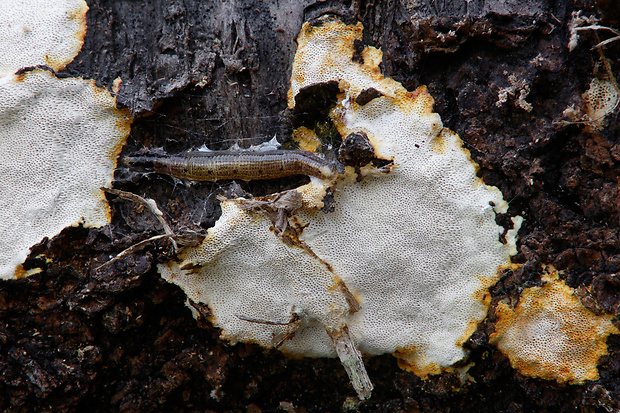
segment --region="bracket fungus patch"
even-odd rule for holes
[[[512,366],[527,376],[576,384],[580,384],[587,380],[596,380],[600,377],[596,366],[601,356],[607,354],[606,338],[611,334],[619,334],[620,332],[611,322],[612,315],[597,315],[585,307],[573,293],[573,289],[560,280],[557,272],[550,268],[543,278],[545,286],[528,288],[523,291],[515,309],[503,303],[499,303],[496,311],[498,319],[490,339],[510,360]]]
[[[345,172],[330,180],[312,179],[310,183],[294,190],[301,194],[301,206],[284,215],[288,222],[284,231],[277,230],[272,217],[258,209],[242,208],[249,200],[226,200],[222,205],[222,216],[200,246],[186,250],[180,262],[159,266],[164,278],[181,286],[192,300],[208,304],[213,312],[213,323],[222,329],[222,337],[232,341],[252,341],[269,347],[289,326],[272,323],[289,321],[293,312],[304,321],[280,348],[293,355],[334,357],[337,352],[333,331],[345,331],[353,344],[365,355],[392,353],[420,377],[439,373],[467,355],[462,346],[489,311],[488,287],[497,282],[499,269],[510,264],[510,256],[516,253],[515,238],[521,218],[513,218],[514,228],[506,231],[495,222],[496,212],[506,212],[508,206],[498,189],[485,185],[476,175],[476,166],[457,135],[443,127],[439,115],[432,112],[433,100],[424,86],[410,93],[399,83],[382,75],[379,68],[382,56],[380,50],[367,46],[361,54],[364,62],[355,57],[355,42],[362,39],[362,26],[331,21],[315,27],[305,23],[298,38],[288,103],[293,110],[298,92],[311,85],[338,82],[337,104],[327,114],[343,139],[354,132],[369,140],[376,162],[346,167]],[[323,200],[329,188],[334,194],[330,212],[323,210]],[[313,134],[306,125],[301,135]]]
[[[0,67],[0,76],[11,74],[24,67],[40,65],[46,65],[57,71],[62,69],[76,57],[82,47],[86,31],[86,14],[89,8],[84,0],[3,0],[0,4]]]
[[[48,71],[37,70],[0,78],[0,148],[3,157],[0,166],[0,278],[11,278],[23,275],[21,264],[28,255],[29,247],[47,237],[53,237],[65,227],[82,223],[87,226],[102,226],[109,222],[109,208],[100,186],[110,186],[118,155],[129,132],[130,119],[127,113],[116,108],[114,98],[105,90],[95,86],[94,81],[77,78],[58,78]]]

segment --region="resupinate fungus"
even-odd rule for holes
[[[358,159],[334,177],[312,174],[310,182],[286,193],[251,200],[237,199],[222,200],[222,215],[200,246],[184,249],[180,260],[158,266],[163,278],[180,286],[191,300],[209,305],[212,323],[221,329],[221,337],[232,342],[252,342],[296,356],[339,357],[361,399],[369,397],[373,388],[360,355],[395,354],[401,365],[422,377],[443,371],[467,355],[462,345],[485,317],[489,306],[488,288],[498,280],[500,269],[510,265],[510,256],[516,253],[515,236],[522,219],[513,217],[514,228],[505,229],[495,223],[496,212],[506,213],[508,206],[498,189],[484,184],[476,175],[476,167],[458,136],[442,126],[440,116],[432,111],[433,100],[424,86],[410,92],[397,82],[382,75],[379,66],[382,57],[380,50],[368,46],[361,52],[363,63],[354,58],[354,43],[362,39],[362,26],[328,20],[317,26],[305,23],[298,38],[289,94],[289,108],[294,112],[306,88],[324,85],[335,92],[335,106],[324,108],[328,119],[344,141],[350,140],[359,149]],[[312,148],[319,132],[303,125],[293,132],[302,149]],[[333,192],[331,213],[323,209],[325,195]],[[352,156],[343,152],[341,159]]]

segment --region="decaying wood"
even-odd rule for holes
[[[592,78],[620,73],[620,41],[612,41],[614,34],[597,39],[592,30],[581,30],[579,45],[569,53],[568,43],[573,12],[596,17],[598,25],[620,30],[618,2],[576,0],[507,2],[498,0],[396,1],[201,1],[141,2],[88,0],[88,31],[82,53],[60,74],[90,78],[111,90],[116,78],[122,80],[116,99],[136,116],[123,156],[144,148],[162,147],[171,154],[198,148],[227,149],[237,142],[242,148],[278,137],[286,146],[292,125],[302,115],[286,113],[286,97],[296,37],[302,23],[328,12],[365,24],[364,43],[383,50],[383,72],[411,90],[427,84],[445,126],[459,133],[486,183],[499,187],[514,213],[525,216],[514,261],[522,267],[508,270],[491,290],[492,309],[498,301],[517,302],[522,288],[541,284],[541,264],[552,264],[563,271],[567,284],[581,292],[580,300],[595,311],[618,315],[620,304],[620,196],[619,189],[620,151],[618,110],[608,116],[601,131],[589,131],[562,115],[569,106],[583,111],[583,96]],[[41,272],[26,279],[0,282],[0,409],[8,411],[40,410],[42,405],[56,411],[277,411],[281,406],[302,411],[339,411],[351,408],[353,393],[337,360],[315,359],[292,360],[249,344],[230,346],[218,339],[220,330],[191,316],[181,291],[161,281],[155,268],[163,254],[152,241],[94,272],[90,263],[140,242],[154,222],[144,214],[132,214],[120,203],[112,203],[112,224],[104,229],[68,228],[56,237],[34,246],[24,268],[41,268]],[[492,314],[464,345],[470,350],[469,366],[456,366],[467,374],[446,373],[423,380],[398,368],[391,355],[365,359],[374,387],[372,397],[356,407],[361,411],[620,411],[620,338],[608,339],[610,355],[599,363],[601,379],[579,387],[520,376],[488,340],[494,321]],[[174,227],[204,231],[218,219],[217,193],[234,192],[227,184],[187,184],[156,176],[131,177],[119,171],[115,188],[152,197]],[[260,196],[295,188],[300,181],[287,179],[242,183],[244,191]],[[510,76],[529,90],[530,113],[518,105],[519,91],[500,102],[499,91],[511,87]],[[369,394],[372,385],[358,371],[351,378],[363,394]],[[357,354],[349,348],[344,358],[356,366]],[[498,223],[510,225],[508,217],[498,216]],[[605,61],[592,47],[604,48]],[[309,114],[302,122],[317,121]]]

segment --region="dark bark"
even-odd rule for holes
[[[614,0],[531,0],[506,4],[502,1],[435,1],[416,7],[410,2],[268,1],[205,1],[145,2],[100,0],[89,4],[88,31],[83,51],[63,73],[93,79],[110,89],[115,77],[124,80],[117,100],[137,116],[124,155],[144,147],[162,147],[171,153],[207,144],[212,149],[224,149],[237,142],[243,147],[277,137],[285,142],[290,126],[283,115],[295,40],[302,23],[329,11],[348,21],[364,22],[364,42],[384,50],[383,72],[410,89],[427,84],[445,125],[459,134],[475,160],[485,183],[499,187],[510,204],[509,214],[525,216],[514,261],[525,265],[519,271],[507,271],[492,290],[493,304],[509,296],[516,300],[522,288],[540,284],[541,264],[553,264],[563,271],[567,283],[582,292],[582,302],[597,312],[617,314],[620,301],[620,148],[618,111],[609,116],[605,129],[591,132],[579,124],[561,124],[565,107],[578,104],[594,73],[603,72],[594,34],[585,32],[577,49],[568,53],[568,24],[573,10],[599,16],[602,24],[619,27],[620,13]],[[122,250],[161,231],[155,219],[111,195],[113,224],[103,229],[70,228],[34,247],[26,267],[41,266],[45,271],[26,279],[0,283],[0,409],[11,411],[224,411],[339,411],[354,403],[355,395],[338,360],[312,359],[295,360],[248,344],[230,346],[217,339],[218,331],[204,320],[194,321],[181,290],[160,280],[154,265],[172,258],[171,241],[163,239],[97,272],[93,269]],[[447,373],[424,380],[399,369],[390,355],[365,360],[375,388],[372,398],[356,407],[363,411],[454,411],[509,412],[548,411],[620,411],[620,337],[609,338],[610,355],[600,360],[600,379],[578,387],[522,377],[487,339],[494,326],[492,316],[469,339],[472,382],[462,385],[456,375]],[[155,199],[177,231],[204,232],[219,216],[215,193],[239,190],[227,182],[187,185],[156,175],[142,177],[119,171],[116,187]],[[499,89],[509,86],[510,73],[530,86],[531,113],[517,107],[513,98],[497,107]],[[246,184],[243,189],[257,196],[297,185],[301,177]],[[620,40],[605,47],[604,53],[614,73],[620,73]]]

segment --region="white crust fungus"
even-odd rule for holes
[[[351,167],[333,183],[312,179],[311,183],[297,189],[302,196],[302,206],[288,217],[289,234],[277,232],[267,214],[238,207],[248,201],[231,199],[222,204],[222,216],[200,247],[187,249],[180,264],[171,263],[159,268],[165,278],[181,286],[191,299],[208,304],[224,338],[233,341],[253,341],[269,347],[285,327],[241,320],[238,315],[259,320],[284,321],[291,319],[291,312],[306,315],[307,322],[282,348],[295,355],[334,357],[335,347],[324,332],[346,327],[354,344],[366,355],[393,353],[421,377],[438,372],[466,356],[462,345],[486,315],[489,304],[487,288],[497,281],[500,267],[510,265],[510,255],[515,253],[515,234],[521,220],[515,219],[515,228],[505,233],[506,243],[499,242],[503,229],[495,223],[495,212],[506,212],[507,205],[498,189],[485,185],[476,175],[476,166],[457,135],[442,127],[440,116],[432,111],[433,100],[424,87],[411,93],[392,79],[384,78],[380,71],[381,52],[369,46],[362,51],[363,63],[353,61],[355,40],[362,40],[362,26],[329,21],[318,28],[305,24],[299,36],[289,95],[289,106],[294,106],[296,93],[307,85],[337,80],[342,92],[330,116],[343,137],[353,132],[365,132],[378,158],[394,162],[390,167],[379,168],[369,165],[361,168],[361,182]],[[374,87],[382,95],[361,106],[355,102],[360,91]],[[320,210],[328,186],[334,191],[333,213]],[[303,129],[297,136],[313,135],[311,131]]]
[[[496,310],[498,318],[495,327],[495,331],[489,339],[510,359],[511,365],[525,375],[575,384],[580,384],[587,380],[597,380],[599,376],[597,365],[599,358],[607,353],[606,340],[609,334],[616,334],[620,333],[611,321],[612,316],[607,314],[598,316],[584,306],[578,298],[573,295],[574,290],[559,279],[558,273],[551,268],[543,278],[546,283],[543,287],[526,288],[521,294],[518,305],[514,309],[500,302]]]
[[[302,316],[307,325],[292,338],[282,344],[281,349],[291,354],[314,356],[336,356],[335,349],[325,329],[338,330],[344,326],[349,307],[336,278],[325,265],[300,247],[294,247],[284,242],[272,229],[272,223],[263,213],[254,213],[244,210],[234,200],[222,202],[222,215],[199,248],[187,250],[180,267],[189,266],[187,270],[181,272],[177,263],[172,262],[160,268],[163,278],[181,286],[191,300],[208,304],[213,314],[212,321],[223,328],[222,337],[232,342],[254,342],[266,347],[273,347],[279,335],[285,332],[288,323],[294,315]],[[260,323],[260,319],[278,324],[272,325]]]
[[[292,85],[294,91],[313,83],[337,80],[345,93],[331,115],[342,136],[359,131],[365,132],[373,145],[377,156],[395,162],[391,173],[385,174],[366,169],[369,174],[362,182],[342,182],[335,195],[334,212],[302,211],[298,214],[306,226],[300,238],[320,257],[327,262],[360,301],[362,309],[348,318],[349,330],[363,353],[371,355],[393,352],[421,376],[437,372],[464,357],[463,344],[488,311],[487,288],[496,282],[499,268],[510,264],[509,256],[515,252],[513,232],[505,245],[498,241],[502,228],[495,223],[495,210],[505,212],[508,206],[497,189],[486,185],[476,177],[476,167],[457,135],[442,127],[440,116],[432,111],[433,100],[424,87],[410,93],[394,80],[383,78],[379,70],[380,51],[367,47],[362,54],[364,64],[353,63],[354,41],[361,38],[361,25],[347,26],[341,23],[329,23],[321,27],[305,26],[298,39],[298,51],[293,68]],[[383,94],[361,107],[355,101],[360,91],[371,87]]]
[[[0,78],[0,152],[4,158],[0,162],[0,271],[0,278],[6,279],[24,275],[20,265],[28,254],[29,247],[47,237],[54,236],[67,226],[82,223],[87,226],[102,226],[109,222],[109,208],[100,187],[110,185],[116,164],[116,159],[129,132],[130,118],[124,111],[116,109],[114,100],[108,92],[95,86],[93,81],[76,78],[59,79],[48,71],[37,70],[21,75],[11,75]]]
[[[84,0],[1,0],[0,5],[0,60],[0,76],[12,74],[21,68],[39,65],[47,65],[57,71],[62,69],[75,58],[81,49],[86,32],[86,14],[89,8]]]

